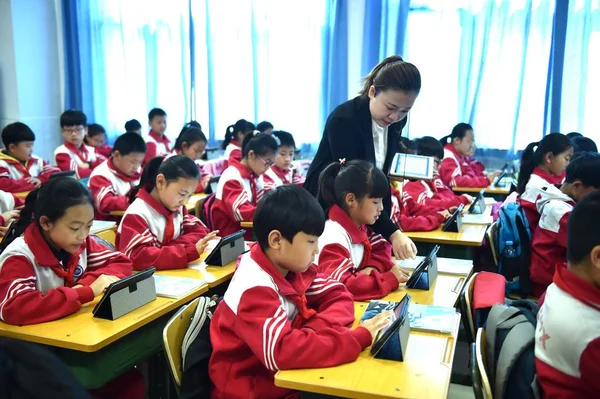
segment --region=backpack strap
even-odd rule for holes
[[[187,329],[184,336],[182,343],[182,369],[185,369],[185,364],[186,354],[189,347],[191,343],[195,340],[204,324],[209,313],[208,311],[211,301],[208,297],[203,296],[199,298],[199,302],[193,316],[190,321],[190,324]]]
[[[504,398],[504,394],[509,376],[519,356],[529,347],[534,343],[535,328],[524,315],[521,314],[506,321],[506,325],[501,328],[511,328],[503,343],[498,359],[494,389],[494,397],[499,398]]]
[[[496,333],[499,325],[512,317],[518,313],[518,309],[505,305],[497,304],[491,307],[486,324],[486,343],[487,363],[488,374],[490,379],[490,385],[494,386],[496,371],[495,356],[496,352]]]

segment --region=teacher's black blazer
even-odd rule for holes
[[[375,164],[375,154],[372,129],[372,120],[369,108],[369,99],[359,96],[336,107],[328,117],[319,147],[309,169],[304,186],[313,196],[317,196],[319,175],[330,163],[339,161],[343,157],[348,161],[356,159],[363,160]],[[387,152],[383,167],[383,172],[388,175],[393,158],[398,150],[401,132],[406,123],[407,118],[388,126]],[[375,231],[387,238],[399,228],[390,220],[391,199],[389,191],[384,200],[384,210],[379,219],[373,227]]]

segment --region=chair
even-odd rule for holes
[[[496,267],[498,266],[498,259],[499,257],[495,246],[496,244],[497,235],[498,231],[498,223],[494,222],[489,228],[486,233],[487,240],[489,247],[491,251],[493,260]]]
[[[193,301],[179,309],[167,323],[163,331],[163,341],[164,349],[175,384],[178,390],[181,386],[183,372],[182,367],[183,358],[182,357],[182,343],[186,332],[190,324],[192,318],[201,299],[196,297]]]
[[[476,276],[479,274],[474,272],[467,282],[465,286],[463,295],[464,297],[464,304],[465,308],[464,311],[466,314],[468,327],[470,342],[473,342],[475,339],[475,333],[476,333],[474,325],[472,301],[475,282]]]
[[[493,399],[491,387],[489,379],[485,365],[487,364],[486,343],[486,337],[484,328],[479,328],[476,337],[476,341],[472,347],[472,370],[473,388],[476,399]]]

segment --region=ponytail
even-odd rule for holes
[[[200,128],[192,127],[184,127],[184,128],[176,140],[174,147],[175,150],[181,151],[183,150],[182,146],[185,142],[190,146],[197,142],[207,142],[206,137]]]
[[[459,123],[455,126],[454,126],[450,134],[440,139],[440,143],[443,145],[447,144],[456,138],[463,139],[468,131],[474,131],[473,127],[469,124],[465,123]]]
[[[339,202],[336,198],[334,187],[335,180],[339,173],[342,166],[341,162],[334,162],[327,166],[321,173],[319,178],[317,198],[322,208],[326,211]]]
[[[244,119],[240,119],[233,125],[228,126],[226,129],[225,137],[220,147],[225,150],[232,140],[236,138],[238,133],[244,134],[244,137],[255,129],[254,123],[249,122]]]
[[[421,78],[420,73],[416,66],[403,60],[401,56],[395,55],[386,58],[373,68],[373,70],[363,79],[364,84],[360,94],[363,98],[367,98],[371,86],[375,86],[375,96],[381,91],[392,90],[398,90],[406,92],[414,92],[418,94],[421,88]]]
[[[539,147],[540,142],[531,142],[525,149],[522,154],[521,158],[517,189],[518,194],[521,195],[524,193],[527,184],[533,171],[537,165],[536,161],[537,157],[535,155],[536,151]]]

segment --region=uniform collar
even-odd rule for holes
[[[151,137],[158,142],[164,143],[165,144],[169,144],[170,142],[166,135],[163,134],[162,137],[151,129],[149,132],[149,136]]]
[[[140,179],[141,174],[139,169],[133,176],[128,176],[124,174],[119,170],[115,167],[113,160],[113,156],[112,156],[108,159],[107,164],[109,170],[122,180],[132,183]]]
[[[329,219],[338,223],[344,228],[349,235],[353,244],[359,244],[364,242],[368,237],[366,231],[366,226],[362,225],[359,229],[349,215],[340,207],[337,205],[333,205],[330,209],[328,213]]]
[[[554,275],[553,282],[562,290],[566,292],[579,301],[600,310],[600,289],[594,285],[578,276],[567,268],[566,264],[562,263],[556,266],[556,270]]]
[[[233,166],[234,167],[239,171],[242,178],[247,179],[256,179],[259,177],[251,171],[244,165],[239,161],[235,159],[230,159],[229,162],[229,166]]]
[[[43,235],[36,221],[34,221],[25,229],[24,236],[25,241],[32,252],[38,264],[50,267],[62,267],[61,262],[65,262],[70,257],[79,255],[85,249],[87,245],[85,240],[76,253],[72,255],[63,250],[59,250],[52,248],[50,244]]]
[[[166,217],[173,213],[163,206],[164,205],[154,198],[145,188],[141,187],[138,192],[136,196],[145,202],[158,213]]]
[[[467,163],[467,161],[466,157],[458,153],[454,146],[450,143],[446,143],[448,144],[445,144],[444,149],[450,151],[460,163]]]
[[[564,177],[560,176],[555,176],[551,174],[545,170],[541,168],[536,166],[533,171],[532,174],[534,174],[542,178],[551,184],[561,184]]]

